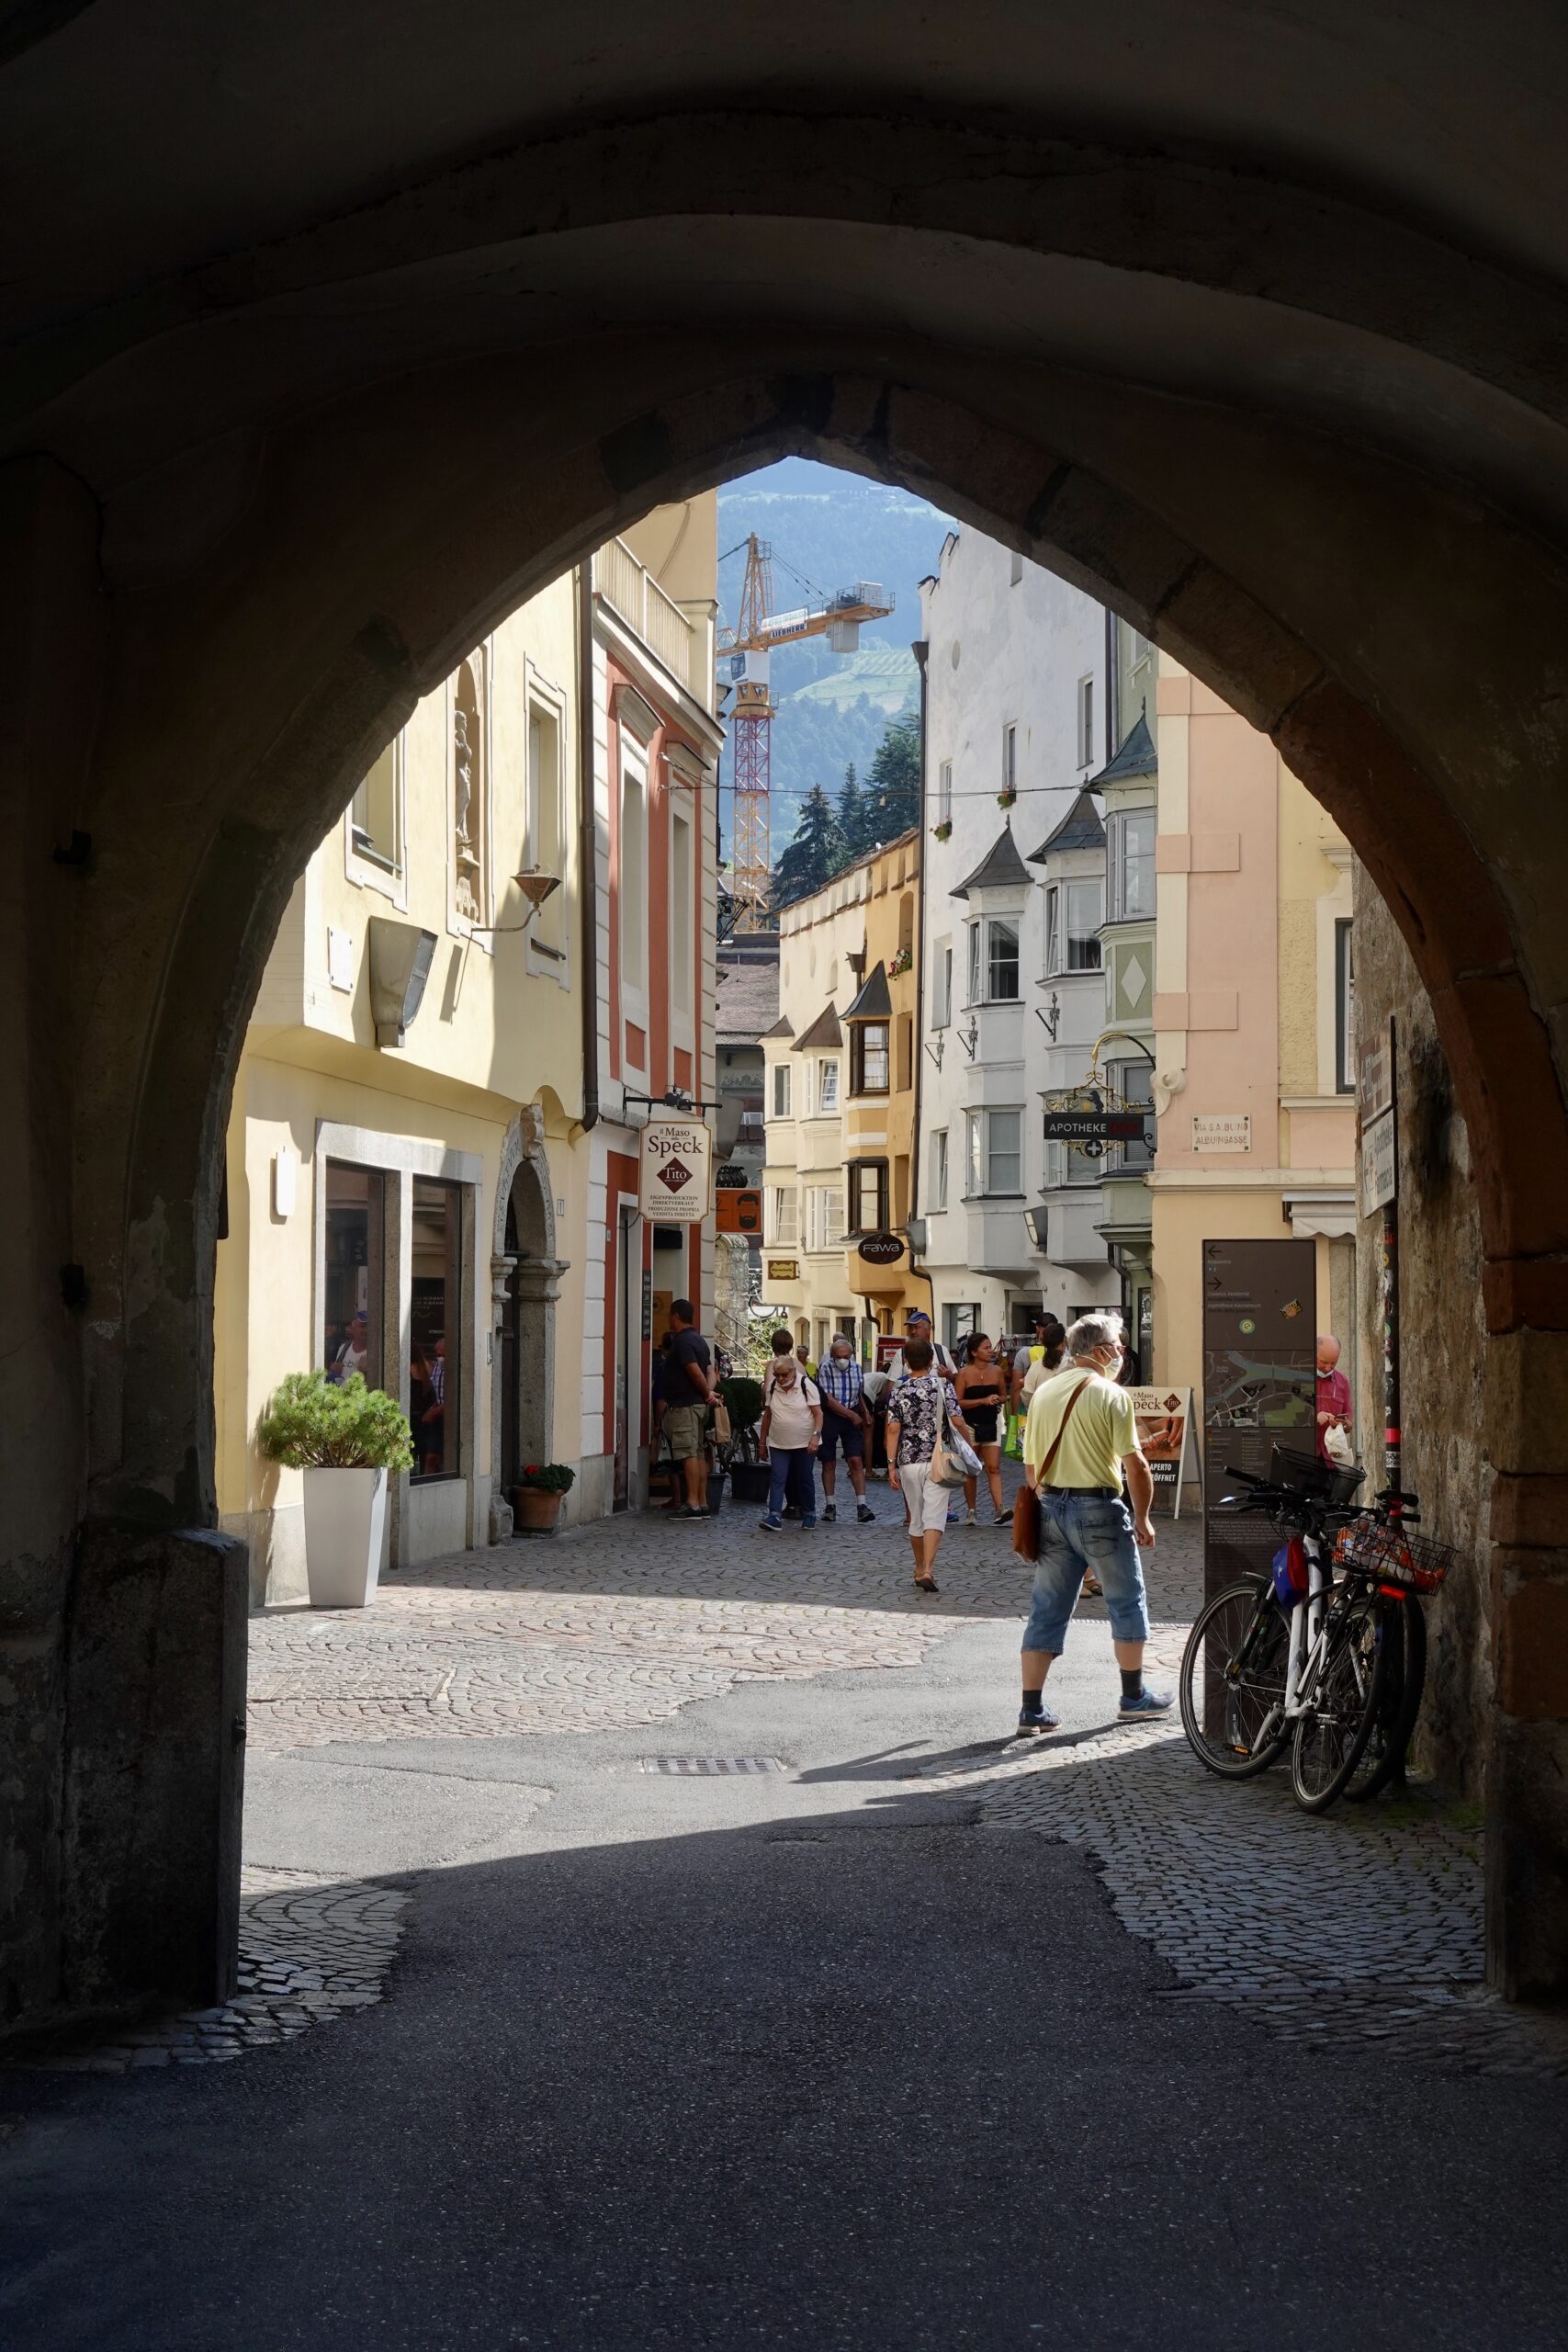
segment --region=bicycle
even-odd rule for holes
[[[1323,1813],[1343,1793],[1369,1799],[1401,1768],[1420,1701],[1425,1662],[1425,1623],[1414,1594],[1440,1585],[1451,1553],[1409,1531],[1415,1498],[1388,1491],[1370,1511],[1353,1505],[1362,1476],[1275,1445],[1269,1481],[1227,1467],[1247,1492],[1223,1499],[1237,1512],[1266,1511],[1283,1540],[1273,1579],[1251,1576],[1217,1595],[1199,1615],[1184,1652],[1179,1696],[1184,1732],[1199,1760],[1222,1779],[1247,1779],[1268,1769],[1291,1742],[1292,1792],[1303,1811]]]

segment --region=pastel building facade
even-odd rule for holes
[[[711,1069],[712,940],[700,911],[713,903],[716,725],[712,713],[713,504],[662,512],[519,608],[466,656],[382,751],[295,887],[254,1008],[232,1101],[227,1144],[227,1232],[219,1248],[215,1313],[218,1486],[222,1524],[249,1541],[255,1602],[293,1600],[305,1591],[301,1477],[260,1457],[254,1426],[284,1374],[333,1363],[350,1334],[362,1331],[367,1378],[398,1398],[415,1430],[415,1469],[390,1484],[387,1565],[395,1569],[511,1533],[510,1488],[529,1462],[564,1461],[579,1473],[565,1516],[589,1518],[635,1496],[646,1421],[640,1283],[660,1238],[625,1216],[630,1087],[701,1086]],[[699,1293],[710,1261],[701,1238],[681,1242],[680,1280]],[[527,868],[555,881],[536,915],[513,876]],[[671,541],[685,558],[670,591],[655,574]],[[635,1321],[621,1310],[638,1266]]]

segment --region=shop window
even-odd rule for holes
[[[383,1312],[385,1258],[385,1177],[378,1171],[328,1159],[325,1165],[325,1199],[323,1366],[336,1382],[359,1370],[369,1387],[381,1388],[385,1378]]]
[[[463,1304],[462,1188],[455,1183],[416,1177],[412,1181],[412,1278],[410,1320],[410,1417],[413,1433],[417,1479],[457,1476],[461,1458],[461,1356]]]
[[[851,1027],[851,1096],[887,1095],[890,1086],[889,1024],[885,1022],[855,1022]]]
[[[885,1160],[851,1162],[849,1170],[850,1229],[852,1233],[871,1233],[884,1231],[888,1224],[888,1167]]]

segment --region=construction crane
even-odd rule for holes
[[[835,654],[857,650],[860,625],[887,616],[895,608],[896,597],[878,583],[859,581],[833,596],[783,612],[773,611],[772,545],[752,533],[745,543],[746,565],[737,626],[718,635],[717,674],[719,688],[734,696],[728,717],[733,750],[733,810],[729,893],[735,908],[734,928],[738,933],[756,932],[767,926],[771,888],[771,727],[777,709],[771,697],[770,658],[773,648],[825,634]]]

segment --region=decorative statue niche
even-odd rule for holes
[[[483,922],[486,895],[484,872],[486,790],[484,708],[485,666],[483,650],[478,650],[459,665],[454,683],[453,720],[453,864],[455,909],[458,917],[476,925]]]

